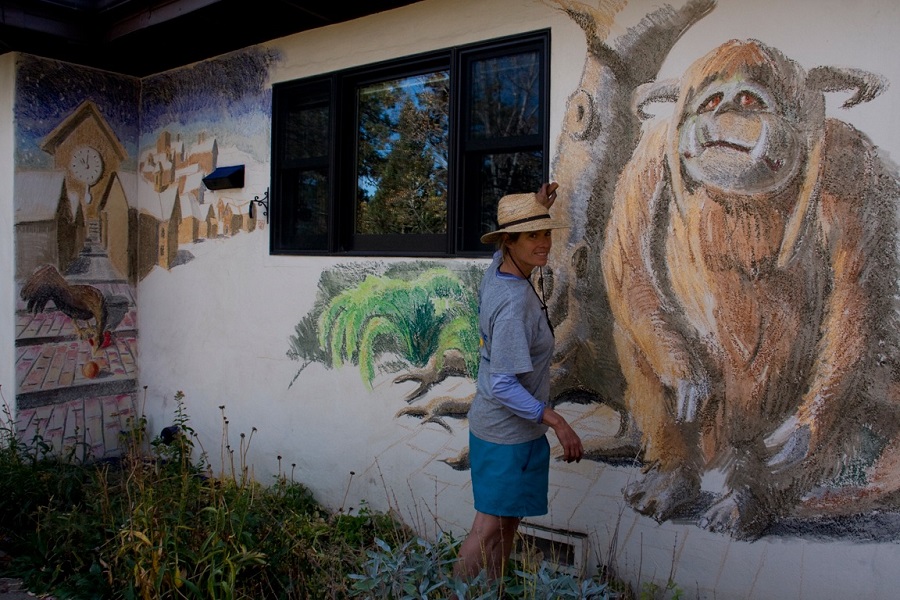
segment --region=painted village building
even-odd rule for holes
[[[65,175],[62,171],[35,171],[17,173],[17,188],[23,191],[23,197],[17,204],[15,223],[15,236],[22,243],[17,245],[17,273],[19,277],[24,277],[43,264],[53,264],[63,270],[77,258],[78,241],[84,239],[84,220],[82,208],[76,197],[70,199],[66,188]]]
[[[257,430],[246,457],[259,481],[272,481],[282,457],[325,506],[392,510],[428,538],[443,530],[463,535],[473,520],[466,414],[478,369],[477,285],[492,253],[478,242],[502,193],[533,190],[549,179],[561,183],[553,212],[569,225],[555,234],[544,291],[556,338],[551,395],[588,450],[580,464],[551,461],[549,514],[525,522],[527,533],[567,548],[562,567],[585,575],[610,562],[631,583],[676,581],[687,598],[745,599],[894,598],[900,583],[900,387],[898,199],[900,195],[900,3],[890,0],[713,1],[424,0],[411,5],[275,40],[140,79],[22,53],[0,53],[0,290],[0,389],[25,437],[41,431],[58,451],[80,443],[95,457],[115,454],[124,420],[142,410],[153,433],[172,423],[179,389],[202,446],[219,447],[223,404],[232,432]],[[56,285],[85,284],[101,289],[112,316],[96,379],[81,374],[91,346],[52,302],[35,315],[21,294],[33,277],[54,272]],[[207,180],[218,167],[243,166],[243,184]],[[422,117],[405,130],[400,113]],[[354,115],[380,116],[384,129]]]

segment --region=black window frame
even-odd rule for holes
[[[550,58],[550,30],[542,30],[438,50],[272,85],[272,132],[270,220],[270,255],[319,255],[433,257],[483,257],[493,250],[476,240],[481,235],[472,201],[465,201],[480,193],[479,159],[492,152],[534,151],[540,153],[540,172],[533,177],[537,184],[547,180],[549,172]],[[450,71],[450,103],[448,149],[447,232],[442,234],[416,235],[363,235],[355,233],[356,173],[356,92],[361,85],[443,69]],[[286,228],[292,225],[285,186],[291,181],[287,174],[300,167],[285,160],[286,121],[291,107],[303,102],[304,96],[325,93],[329,94],[327,177],[328,203],[327,231],[322,248],[303,248],[287,239]],[[469,66],[476,61],[520,54],[533,51],[539,58],[538,93],[541,113],[537,121],[537,132],[526,139],[494,137],[487,141],[469,139],[466,118],[471,89]],[[502,193],[511,193],[531,190],[511,189]],[[325,166],[319,156],[318,167]]]

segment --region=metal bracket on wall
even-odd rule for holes
[[[267,188],[263,195],[262,200],[259,196],[255,196],[250,202],[249,211],[249,215],[251,219],[254,218],[254,204],[257,204],[263,207],[263,215],[266,219],[267,224],[268,223],[269,193],[269,189]]]

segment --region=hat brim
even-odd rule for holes
[[[484,234],[480,239],[483,244],[493,244],[497,242],[504,233],[517,233],[535,231],[541,231],[549,229],[560,229],[569,227],[566,223],[556,219],[550,218],[513,225],[506,227]]]

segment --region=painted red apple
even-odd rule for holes
[[[85,377],[89,379],[93,379],[96,378],[100,371],[100,367],[98,363],[94,361],[89,361],[82,366],[82,372]]]

